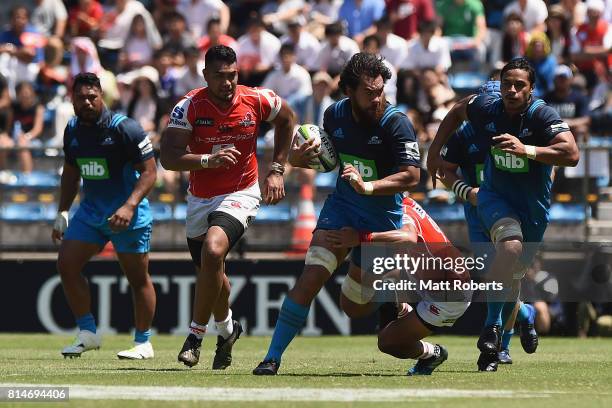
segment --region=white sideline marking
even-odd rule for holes
[[[474,390],[452,389],[386,389],[368,388],[364,389],[344,388],[274,388],[190,387],[112,386],[90,385],[28,384],[0,384],[3,387],[9,386],[32,387],[69,387],[69,399],[115,400],[142,400],[177,401],[181,400],[202,401],[322,401],[345,402],[372,401],[404,401],[408,399],[455,398],[528,398],[549,397],[554,393],[546,392],[530,392],[506,390]]]

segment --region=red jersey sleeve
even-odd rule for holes
[[[256,88],[260,104],[260,120],[270,122],[274,120],[279,112],[281,108],[282,103],[282,99],[273,91],[269,89],[263,88]]]

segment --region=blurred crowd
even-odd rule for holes
[[[7,168],[7,159],[17,160],[20,171],[31,172],[35,167],[30,146],[49,152],[62,147],[63,128],[72,114],[70,91],[72,78],[79,72],[92,71],[101,77],[107,106],[137,119],[157,144],[169,111],[177,99],[192,89],[206,85],[202,73],[205,50],[216,44],[232,46],[238,54],[239,83],[272,88],[294,108],[301,123],[321,124],[325,108],[342,96],[338,88],[338,73],[352,55],[361,50],[382,55],[393,74],[385,89],[388,100],[410,115],[423,147],[434,137],[437,126],[455,101],[470,89],[454,86],[453,78],[465,75],[486,79],[512,58],[525,55],[536,69],[536,94],[557,108],[579,138],[586,138],[590,133],[609,133],[612,108],[609,80],[612,57],[612,0],[487,0],[297,0],[275,1],[249,0],[223,2],[219,0],[30,0],[9,9],[10,23],[0,31],[0,170]],[[169,191],[179,191],[177,175],[161,172],[159,184]]]

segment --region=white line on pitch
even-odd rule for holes
[[[30,387],[69,387],[69,399],[120,400],[167,400],[176,401],[181,400],[204,401],[333,401],[344,402],[367,401],[404,401],[408,399],[455,398],[527,398],[548,397],[555,393],[536,391],[532,392],[505,390],[428,389],[390,389],[368,388],[363,389],[341,388],[247,388],[213,387],[208,388],[190,387],[113,386],[91,385],[26,384],[11,383],[13,384],[0,384],[3,387],[9,386]]]

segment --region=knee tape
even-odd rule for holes
[[[361,305],[369,303],[374,296],[375,292],[373,288],[362,285],[354,280],[350,275],[347,275],[342,283],[341,290],[345,297],[351,301],[357,304]]]
[[[324,267],[331,275],[337,268],[337,258],[331,251],[326,248],[318,246],[311,246],[308,250],[306,254],[305,261],[305,265],[316,265]]]
[[[502,241],[505,239],[513,237],[519,238],[522,242],[523,238],[521,227],[520,224],[515,218],[506,217],[498,220],[492,227],[490,231],[491,239],[493,243],[497,243]]]

